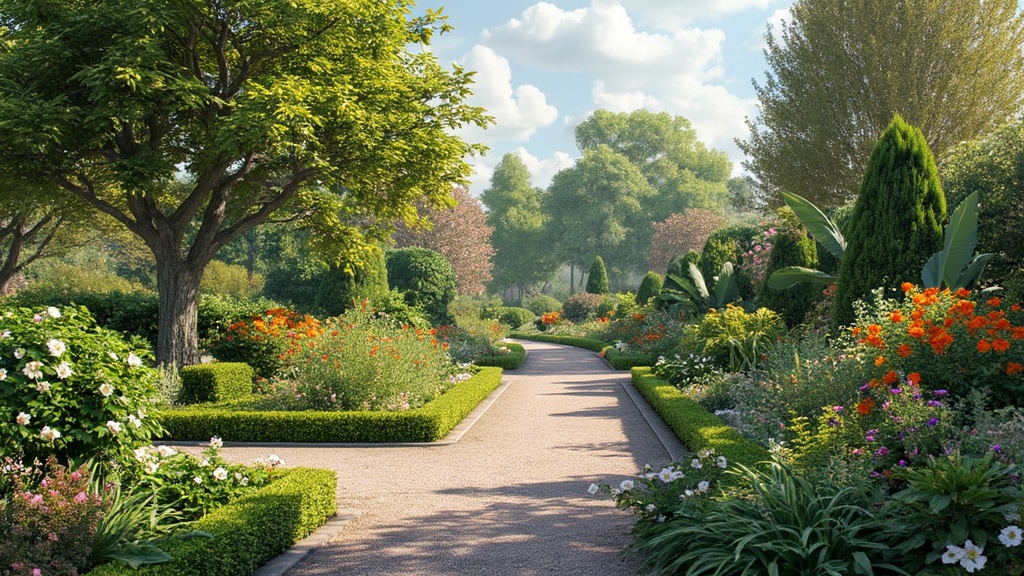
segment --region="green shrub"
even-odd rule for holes
[[[586,349],[599,353],[610,345],[606,342],[590,338],[531,333],[512,333],[508,336],[512,338],[569,345]]]
[[[149,353],[139,341],[127,342],[115,332],[98,327],[86,308],[0,308],[0,413],[5,414],[5,423],[0,428],[0,458],[7,456],[17,458],[24,451],[25,462],[44,461],[51,453],[64,462],[95,457],[105,460],[127,461],[135,447],[148,442],[151,436],[162,432],[155,413],[155,382],[160,374],[142,364]]]
[[[701,258],[701,254],[690,249],[686,254],[675,260],[669,263],[666,272],[666,276],[671,275],[684,277],[688,274],[689,264],[692,263],[699,267]]]
[[[895,288],[905,281],[916,283],[921,277],[921,269],[930,256],[943,248],[943,222],[946,217],[946,204],[934,158],[922,133],[897,115],[874,147],[852,214],[846,249],[840,263],[837,292],[833,303],[832,320],[834,327],[844,326],[854,321],[853,302],[868,295],[870,291],[881,286]]]
[[[662,276],[655,272],[650,271],[645,274],[636,295],[636,304],[640,306],[644,306],[648,304],[650,300],[658,295],[661,291],[664,280]]]
[[[175,559],[169,563],[145,566],[135,569],[119,563],[110,563],[89,572],[88,576],[249,576],[261,565],[278,555],[289,546],[307,536],[336,512],[336,472],[308,467],[284,470],[282,477],[255,493],[243,497],[201,518],[191,528],[209,533],[213,538],[197,538],[173,541],[163,547]]]
[[[815,305],[821,294],[821,286],[808,282],[803,282],[784,290],[778,290],[767,287],[767,280],[774,271],[791,266],[800,266],[812,269],[818,269],[816,241],[810,237],[789,208],[782,208],[780,212],[780,221],[778,231],[771,239],[771,248],[763,282],[759,289],[755,300],[758,306],[766,307],[779,313],[790,328],[802,324],[807,314]]]
[[[261,292],[264,282],[264,276],[257,274],[249,274],[245,267],[238,265],[228,264],[219,260],[213,260],[205,267],[200,285],[200,291],[204,294],[229,296],[240,299],[249,298]]]
[[[350,308],[356,303],[366,300],[375,301],[389,290],[384,253],[379,247],[371,246],[367,255],[361,266],[351,265],[351,271],[342,266],[333,266],[323,274],[315,302],[317,307],[329,316],[339,315]]]
[[[215,405],[200,405],[168,410],[163,414],[163,423],[167,431],[167,438],[177,440],[205,440],[217,435],[228,441],[254,442],[353,443],[431,442],[442,438],[501,383],[501,369],[485,367],[469,379],[454,386],[436,399],[420,408],[401,412],[249,411],[250,406],[242,403]]]
[[[768,451],[748,440],[674,386],[652,375],[649,367],[637,367],[632,369],[632,382],[636,388],[659,414],[680,440],[690,451],[713,450],[715,454],[726,457],[729,462],[751,467],[770,459]]]
[[[271,270],[267,273],[262,292],[262,296],[305,313],[312,313],[316,311],[316,302],[323,276],[327,268],[323,266],[303,266],[292,263],[297,265],[289,265]]]
[[[764,308],[750,314],[739,307],[731,305],[720,311],[711,311],[702,318],[699,324],[689,325],[684,331],[679,347],[679,352],[711,357],[719,367],[734,372],[756,369],[762,354],[776,342],[785,332],[785,325],[778,313]]]
[[[525,348],[521,345],[516,343],[508,342],[501,345],[509,352],[502,352],[500,347],[498,353],[479,356],[473,361],[477,366],[498,367],[504,370],[516,370],[525,362],[526,356]]]
[[[603,295],[610,293],[607,271],[603,260],[600,256],[596,256],[590,268],[586,289],[587,293]]]
[[[711,284],[711,279],[719,275],[723,264],[727,262],[732,262],[737,272],[736,278],[741,298],[748,301],[754,294],[754,287],[751,279],[744,269],[744,252],[749,245],[763,234],[760,228],[754,226],[738,225],[717,230],[709,236],[700,255],[698,267],[707,282]]]
[[[654,355],[649,354],[619,351],[613,346],[606,346],[603,350],[604,357],[614,370],[628,370],[637,366],[653,366],[657,360]]]
[[[534,313],[528,309],[515,307],[500,307],[493,311],[491,317],[497,320],[501,323],[511,327],[516,328],[525,324],[532,323],[536,317]]]
[[[387,251],[386,257],[387,275],[390,286],[402,293],[409,305],[420,308],[434,325],[451,324],[447,306],[456,298],[456,283],[454,271],[446,258],[440,253],[423,248],[413,247]]]
[[[617,295],[613,294],[604,294],[594,311],[595,318],[606,318],[615,312],[619,302]],[[635,297],[629,299],[631,303]]]
[[[584,293],[579,293],[569,297],[563,304],[562,311],[562,316],[564,319],[574,323],[582,323],[594,317],[602,300],[600,294]]]
[[[538,295],[523,300],[523,307],[527,308],[537,316],[541,316],[553,312],[557,312],[562,309],[562,305],[560,301],[550,296],[544,295]]]
[[[255,372],[252,367],[243,362],[217,362],[183,367],[179,370],[182,386],[178,401],[183,404],[230,401],[245,398],[252,394]]]

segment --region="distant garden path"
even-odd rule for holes
[[[629,374],[610,370],[593,352],[555,344],[524,342],[529,357],[520,370],[506,373],[507,389],[457,443],[444,446],[345,448],[236,447],[223,449],[224,457],[243,462],[273,452],[285,460],[287,466],[315,466],[337,470],[339,509],[359,509],[361,516],[287,572],[288,576],[339,575],[450,576],[473,575],[514,576],[553,575],[634,575],[640,565],[637,557],[618,554],[628,543],[633,514],[619,510],[605,497],[590,496],[586,491],[592,482],[615,482],[634,474],[645,464],[657,465],[668,461],[670,456],[627,393]]]

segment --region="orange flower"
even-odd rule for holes
[[[882,382],[887,385],[891,385],[896,383],[898,379],[898,376],[896,372],[890,369],[883,377]]]
[[[882,366],[886,361],[885,357],[880,355],[876,358],[875,362],[875,366]]]
[[[1014,327],[1011,331],[1012,338],[1015,340],[1019,340],[1024,339],[1024,327]]]
[[[1020,373],[1024,367],[1019,363],[1014,362],[1010,362],[1006,364],[1005,371],[1007,375],[1014,375]]]
[[[856,326],[852,328],[852,335],[854,336],[858,336],[861,332],[861,328],[858,326]]]
[[[986,302],[989,306],[994,307],[992,308],[998,307],[1001,305],[1002,301],[999,297],[992,297]]]
[[[970,291],[965,288],[959,288],[955,293],[956,296],[961,298],[965,298],[969,296],[970,296]]]
[[[877,324],[872,324],[868,326],[868,331],[869,335],[874,336],[878,336],[881,332],[881,326]]]
[[[912,372],[907,375],[907,380],[913,384],[918,385],[921,379],[921,375],[916,372]]]
[[[910,292],[914,288],[914,284],[910,282],[902,282],[901,287],[903,292],[906,293]]]
[[[954,310],[965,316],[973,316],[976,304],[976,303],[972,301],[965,300],[961,300],[950,310],[952,311]]]
[[[940,355],[944,353],[946,349],[953,341],[953,337],[943,329],[939,328],[934,328],[930,333],[929,343],[933,350],[933,353]]]
[[[992,347],[998,352],[1006,352],[1010,347],[1010,342],[1004,339],[995,339],[992,343]]]
[[[882,383],[877,380],[874,379],[870,380],[868,384],[870,388],[875,388],[881,385],[881,384]]]
[[[976,349],[981,353],[985,353],[989,351],[992,347],[990,343],[986,340],[982,339],[977,342]]]
[[[908,335],[915,339],[919,339],[924,336],[924,329],[919,325],[911,325],[908,329]]]
[[[889,319],[894,323],[899,323],[903,321],[902,313],[899,309],[892,311],[889,315]]]
[[[978,316],[971,319],[968,323],[968,328],[971,330],[976,330],[985,326],[988,324],[988,318],[984,316]]]
[[[869,397],[862,400],[857,404],[857,409],[858,413],[864,416],[869,415],[871,411],[874,407],[875,403],[874,399]]]
[[[904,343],[898,348],[897,353],[900,357],[905,358],[912,354],[912,347],[908,344]]]
[[[1010,309],[1014,312],[1019,312],[1021,309],[1021,305],[1020,303],[1016,303],[1012,305],[1011,305]]]

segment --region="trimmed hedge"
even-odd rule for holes
[[[508,342],[502,344],[511,351],[506,354],[499,354],[483,356],[476,358],[473,362],[478,366],[498,367],[506,370],[516,370],[523,364],[526,358],[526,352],[524,347],[520,344]]]
[[[243,362],[218,362],[207,364],[201,364],[183,367],[179,371],[183,383],[177,402],[184,404],[192,404],[204,402],[223,402],[246,398],[252,395],[255,372],[251,366]]]
[[[214,538],[197,538],[173,541],[162,548],[176,560],[163,564],[145,566],[135,569],[120,563],[110,563],[90,571],[86,576],[249,576],[261,565],[275,557],[288,547],[311,533],[336,512],[336,472],[308,467],[283,470],[283,476],[256,492],[242,497],[206,515],[189,528],[210,533]]]
[[[498,307],[494,312],[494,318],[501,323],[509,326],[515,328],[532,322],[536,319],[536,315],[531,311],[525,308],[517,307]]]
[[[609,346],[609,344],[600,340],[578,337],[547,335],[549,334],[521,333],[513,333],[509,335],[510,338],[562,344],[583,348],[599,353]]]
[[[620,351],[613,346],[608,346],[603,351],[604,357],[613,368],[617,370],[628,370],[634,367],[641,366],[653,366],[657,360],[655,356],[650,354],[639,354]]]
[[[383,412],[267,411],[263,412],[232,410],[230,405],[207,405],[168,410],[161,413],[162,423],[167,432],[167,440],[206,440],[215,435],[226,441],[249,442],[350,443],[429,442],[442,438],[494,390],[501,384],[501,368],[485,367],[478,373],[421,408],[402,412]]]
[[[650,367],[637,367],[632,369],[632,383],[674,432],[679,439],[690,451],[695,452],[705,449],[714,449],[716,455],[725,456],[729,462],[742,464],[748,467],[754,467],[763,462],[770,460],[769,452],[764,448],[752,442],[687,396],[681,390],[650,373]]]

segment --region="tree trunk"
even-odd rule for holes
[[[158,335],[156,351],[157,364],[166,365],[186,366],[200,363],[197,330],[199,287],[205,263],[203,265],[181,260],[174,255],[157,257],[157,265],[159,305]]]
[[[570,295],[575,294],[575,277],[574,273],[575,271],[573,262],[570,262]]]

